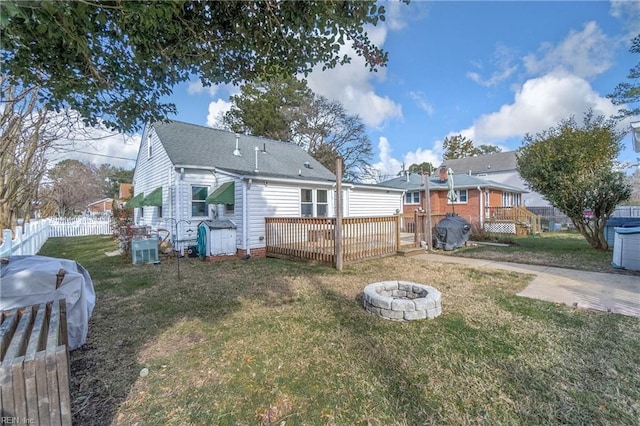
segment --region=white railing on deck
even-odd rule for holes
[[[32,221],[16,228],[15,237],[10,229],[4,229],[2,232],[2,242],[0,245],[0,257],[7,257],[13,255],[34,255],[38,252],[49,237],[87,236],[88,235],[108,235],[112,233],[112,224],[110,219],[74,218],[49,218],[45,219]]]

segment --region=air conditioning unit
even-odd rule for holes
[[[153,238],[146,238],[144,239],[133,239],[131,242],[131,246],[132,264],[139,264],[154,263],[158,262],[158,241]]]

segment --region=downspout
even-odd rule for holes
[[[480,226],[482,229],[483,225],[483,192],[480,186],[477,186],[477,190],[479,191],[479,220]]]
[[[167,212],[169,216],[169,217],[173,217],[172,215],[173,211],[173,207],[172,203],[173,199],[172,195],[173,175],[175,170],[174,169],[173,165],[172,164],[169,168],[168,185],[168,197],[167,202],[169,207]],[[163,216],[165,216],[164,210],[163,212]],[[160,221],[164,221],[163,217]]]
[[[243,239],[245,246],[246,256],[250,256],[249,235],[249,226],[248,219],[249,215],[248,208],[248,193],[249,185],[252,181],[250,178],[248,183],[247,180],[243,179],[243,213],[242,211],[243,219],[242,218],[243,226]]]

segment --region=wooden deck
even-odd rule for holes
[[[300,259],[332,264],[336,263],[335,234],[335,218],[265,218],[267,256],[290,259]],[[399,216],[387,216],[383,217],[369,217],[343,218],[343,262],[347,264],[369,259],[377,258],[396,254],[400,245]]]

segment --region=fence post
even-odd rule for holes
[[[335,259],[335,266],[338,271],[342,271],[343,267],[343,261],[344,251],[342,230],[343,232],[343,225],[342,220],[343,216],[342,189],[342,157],[338,156],[335,161],[336,167],[336,217],[334,237]]]
[[[2,232],[3,243],[0,247],[2,249],[0,254],[4,255],[6,251],[7,255],[11,255],[13,242],[12,239],[12,231],[9,229],[4,229]]]
[[[396,250],[399,250],[401,246],[401,221],[403,216],[401,212],[396,215]]]

